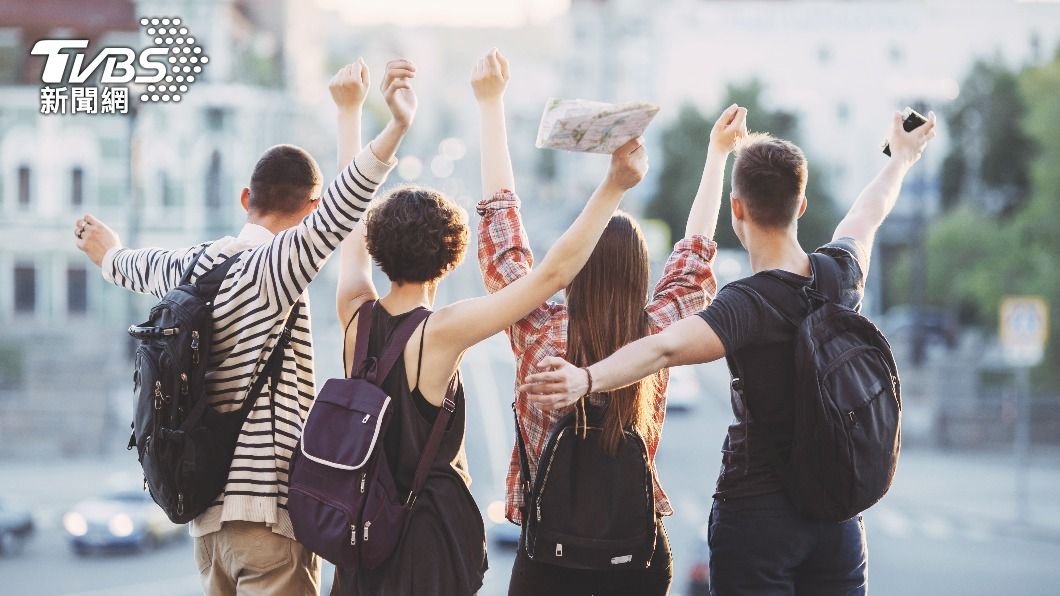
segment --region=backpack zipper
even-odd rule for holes
[[[371,521],[366,521],[364,524],[364,530],[363,541],[366,542],[368,541],[369,533],[368,535],[370,524],[371,526]]]
[[[192,364],[199,364],[199,332],[194,329],[191,333]]]
[[[361,475],[360,484],[360,493],[363,494],[366,492],[366,473],[362,473]]]
[[[356,524],[350,524],[350,533],[351,537],[350,542],[350,546],[355,546],[357,541],[357,528]]]
[[[362,420],[362,424],[366,424],[370,419],[371,418],[371,414],[366,414]]]
[[[564,437],[568,429],[563,429],[558,436],[549,455],[549,459],[545,467],[545,474],[540,479],[538,494],[535,507],[536,513],[536,518],[539,523],[542,520],[541,507],[541,493],[547,483],[549,475],[551,471],[553,462],[558,444]]]

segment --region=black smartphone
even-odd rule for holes
[[[903,127],[906,132],[911,131],[926,123],[927,119],[922,115],[910,107],[906,107],[902,112],[903,120]],[[882,150],[885,155],[891,156],[889,144],[886,140],[883,143]]]

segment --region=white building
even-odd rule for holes
[[[237,200],[261,151],[274,143],[304,141],[289,136],[306,116],[298,77],[289,79],[289,39],[298,43],[300,61],[309,50],[296,27],[299,19],[284,19],[294,1],[161,1],[95,0],[83,3],[64,22],[58,0],[44,0],[7,9],[0,30],[0,67],[0,447],[0,452],[62,450],[69,453],[111,447],[115,430],[127,425],[131,408],[129,342],[124,327],[145,317],[153,300],[105,286],[97,269],[74,247],[73,220],[88,211],[117,229],[126,245],[174,247],[237,232],[245,215]],[[211,62],[180,104],[144,104],[128,116],[39,115],[40,62],[28,55],[36,38],[90,38],[93,48],[108,46],[144,47],[137,21],[140,16],[179,16],[203,46]]]

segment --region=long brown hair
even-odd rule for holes
[[[565,290],[569,316],[567,360],[578,366],[587,366],[609,356],[623,346],[648,334],[649,322],[645,310],[649,280],[649,266],[647,246],[642,231],[634,219],[620,210],[612,217],[586,264]],[[627,387],[608,392],[603,423],[603,445],[606,452],[615,454],[626,429],[633,428],[647,438],[657,433],[650,399],[657,377],[653,376]]]

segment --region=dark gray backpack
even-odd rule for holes
[[[587,420],[579,425],[575,413],[570,413],[556,423],[547,440],[540,459],[535,480],[531,486],[526,445],[516,416],[517,443],[523,484],[524,500],[521,547],[535,561],[572,569],[597,570],[643,569],[649,566],[655,550],[657,531],[652,465],[644,440],[635,430],[626,430],[616,454],[608,454],[603,447],[603,409],[586,403]]]
[[[789,498],[804,516],[827,521],[846,521],[879,501],[891,485],[900,452],[901,402],[898,372],[888,341],[874,324],[856,311],[840,304],[839,265],[829,256],[816,253],[810,255],[816,286],[799,293],[771,274],[758,275],[733,283],[760,295],[797,329],[794,345],[794,431],[790,459],[775,464]],[[734,391],[744,391],[737,359],[728,357]]]
[[[275,348],[239,409],[229,412],[220,412],[209,406],[205,383],[213,326],[213,303],[221,283],[238,256],[228,258],[192,283],[190,279],[196,263],[204,252],[204,247],[187,268],[177,286],[170,290],[152,310],[146,323],[129,327],[129,334],[139,341],[135,356],[134,389],[136,400],[129,449],[136,448],[144,475],[144,487],[174,523],[187,523],[210,506],[224,489],[239,433],[266,380],[271,378],[274,387],[281,368],[284,348],[288,342],[298,307],[293,308]]]

